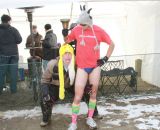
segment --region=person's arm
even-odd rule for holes
[[[101,66],[106,63],[112,54],[113,51],[115,46],[114,42],[112,41],[110,37],[105,31],[106,30],[100,29],[101,31],[100,30],[101,36],[101,42],[104,42],[108,44],[109,46],[108,50],[107,51],[106,56],[102,58],[97,60],[97,65],[100,66]]]
[[[56,46],[57,42],[57,38],[56,34],[53,34],[53,43],[54,45],[52,46]]]
[[[40,39],[39,43],[40,41],[40,46],[42,46],[43,40],[43,36],[39,34],[40,36],[40,37],[39,41]]]
[[[38,32],[35,36],[34,34],[35,47],[41,47],[42,41],[41,42],[42,37]]]
[[[75,39],[74,31],[72,29],[68,35],[68,31],[70,30],[66,29],[64,29],[63,28],[62,33],[64,39],[64,43],[65,41],[64,46],[65,44],[69,44],[73,41],[77,39]]]
[[[15,40],[16,44],[20,44],[22,42],[22,38],[19,32],[16,28],[14,28],[14,32]]]
[[[31,47],[31,45],[32,47],[31,38],[30,34],[27,38],[26,43],[26,47]]]
[[[41,83],[49,83],[50,84],[52,78],[53,72],[53,68],[55,65],[57,61],[58,60],[50,60],[47,65],[47,67],[42,76]]]
[[[51,43],[51,35],[47,34],[46,35],[44,41],[43,39],[43,44],[42,44],[44,48],[51,48],[50,41]]]
[[[115,46],[114,41],[113,43],[112,39],[108,49],[106,56],[109,58],[111,56]]]
[[[111,39],[111,43],[109,44],[109,48],[108,48],[106,56],[102,58],[97,60],[97,66],[101,66],[100,67],[106,63],[110,57],[114,49],[115,45]]]
[[[68,31],[70,30],[66,29],[63,29],[62,32],[63,37],[64,41],[64,45],[67,44],[68,44]]]
[[[68,36],[64,37],[64,43],[65,41],[64,45],[68,43],[67,40],[68,42],[68,37],[66,37]]]

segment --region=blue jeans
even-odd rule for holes
[[[43,70],[45,71],[47,67],[47,65],[49,61],[47,60],[42,60]]]
[[[4,91],[3,90],[4,85],[5,86],[6,77],[8,73],[8,75],[10,80],[10,87],[11,93],[15,93],[17,90],[17,84],[18,68],[18,62],[19,58],[18,55],[8,56],[6,56],[0,55],[0,92]]]

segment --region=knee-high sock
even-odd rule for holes
[[[76,125],[77,121],[77,117],[79,112],[80,106],[80,104],[78,104],[78,105],[73,103],[72,106],[72,123],[75,123]]]
[[[90,100],[89,103],[88,113],[88,117],[91,117],[92,119],[93,115],[95,108],[96,104],[96,100]]]

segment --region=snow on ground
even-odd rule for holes
[[[160,122],[157,118],[156,120],[155,117],[151,116],[147,119],[140,118],[135,120],[135,121],[139,121],[142,122],[136,125],[139,129],[154,129],[152,128],[157,129],[159,130],[160,128]]]
[[[157,94],[146,96],[147,95],[142,96],[138,95],[130,98],[121,98],[117,99],[115,103],[107,103],[105,98],[103,98],[99,99],[98,104],[99,115],[104,115],[104,118],[108,118],[108,120],[103,120],[101,121],[108,125],[106,125],[107,127],[105,128],[110,128],[114,125],[115,126],[121,126],[122,123],[129,124],[132,119],[135,125],[138,129],[153,129],[160,130],[160,104],[151,104],[139,103],[131,104],[131,102],[135,101],[155,99],[160,98],[160,94],[158,92]],[[3,112],[3,119],[11,119],[15,117],[33,118],[39,116],[41,116],[41,111],[40,107],[35,107],[34,109],[28,110],[23,110],[17,111],[15,110]],[[52,113],[55,114],[67,114],[71,115],[71,104],[67,103],[68,104],[59,104],[54,106],[53,109]],[[87,105],[83,102],[82,102],[80,107],[80,114],[86,114],[87,112]],[[120,118],[115,118],[117,119],[111,118],[116,115],[121,116]],[[118,104],[117,106],[116,102],[121,103],[123,103],[123,105]],[[118,112],[118,113],[115,112],[119,111]],[[123,115],[123,119],[122,117]]]
[[[3,113],[3,119],[11,119],[17,117],[21,117],[30,118],[38,116],[41,116],[41,108],[39,107],[35,107],[34,109],[28,110],[22,110],[16,111],[18,110],[11,110],[10,112],[10,110]],[[69,103],[65,103],[67,104],[58,104],[53,107],[52,112],[54,114],[64,114],[71,115],[71,104]],[[82,101],[80,108],[80,114],[86,114],[87,112],[87,105],[83,102]]]

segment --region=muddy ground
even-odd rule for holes
[[[48,126],[44,128],[40,127],[39,124],[41,120],[41,116],[31,118],[19,117],[14,118],[10,119],[5,119],[3,118],[3,114],[0,114],[0,130],[66,130],[68,125],[69,125],[71,119],[69,115],[60,114],[52,115],[52,120]],[[10,94],[9,88],[8,90],[7,88],[1,96],[0,94],[0,113],[2,113],[8,110],[16,110],[31,109],[38,105],[38,103],[34,102],[32,89],[31,89],[27,87],[25,82],[21,82],[19,83],[18,92],[15,94]],[[127,119],[127,115],[125,110],[110,110],[110,109],[107,111],[115,113],[108,115],[104,115],[102,119],[96,118],[95,119],[98,125],[98,130],[139,130],[136,126],[137,123],[136,118]],[[157,87],[152,85],[145,82],[140,79],[138,79],[138,89],[136,93],[132,93],[132,91],[126,91],[125,94],[124,94],[119,97],[124,97],[129,98],[131,93],[131,96],[135,94],[137,95],[146,94],[150,94],[154,95],[155,92],[160,92],[160,88]],[[142,103],[148,105],[155,105],[160,104],[160,98],[158,97],[159,98],[147,99],[143,99],[135,101],[130,102],[131,105],[141,104]],[[108,103],[113,103],[117,105],[118,106],[122,106],[124,107],[129,105],[123,102],[117,102],[117,94],[113,93],[111,94],[106,94],[107,98],[108,97],[105,101],[108,105]],[[84,115],[80,115],[78,121],[78,130],[86,130],[90,129],[85,125],[85,120],[86,116]],[[160,112],[156,113],[152,112],[148,113],[144,112],[144,113],[141,118],[149,118],[149,117],[153,116],[158,120],[160,121]],[[121,119],[120,125],[109,124],[105,123],[108,122],[112,120],[118,120],[116,119]],[[156,128],[151,128],[147,130],[160,130],[160,129]],[[98,105],[102,105],[99,101]],[[102,94],[99,94],[99,99],[101,95]],[[108,107],[110,106],[106,106],[106,108]]]

